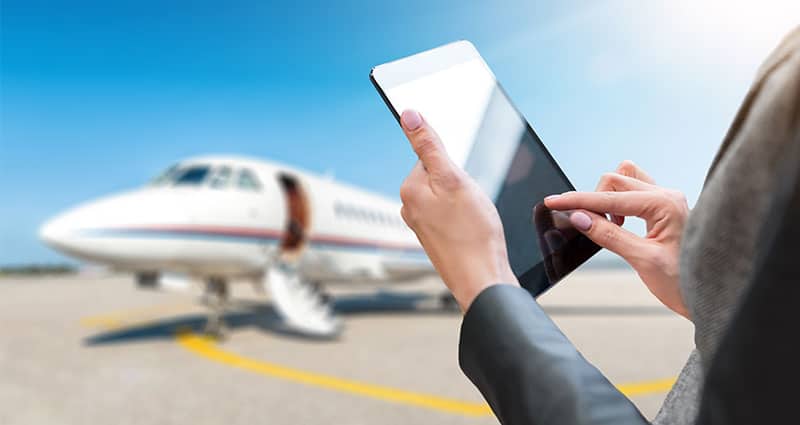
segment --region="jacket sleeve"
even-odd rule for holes
[[[469,308],[462,323],[459,352],[459,362],[463,371],[483,395],[502,424],[524,425],[590,425],[610,424],[617,425],[639,425],[647,423],[635,406],[623,395],[594,367],[586,361],[549,318],[526,290],[512,285],[494,285],[482,291]]]
[[[788,202],[776,202],[771,219],[766,222],[759,245],[760,255],[749,286],[712,360],[703,390],[698,424],[709,425],[769,424],[798,423],[797,404],[797,383],[800,379],[800,345],[797,340],[800,330],[797,305],[800,299],[800,268],[798,264],[798,242],[800,238],[800,175],[795,164],[793,192]],[[800,161],[800,136],[790,149],[796,161]]]
[[[776,63],[763,86],[773,86],[771,93],[753,103],[769,112],[761,131],[754,136],[759,143],[769,137],[780,138],[780,158],[768,170],[778,176],[773,187],[768,188],[772,197],[769,213],[761,225],[756,245],[758,249],[747,290],[743,295],[711,361],[703,390],[698,425],[780,424],[798,423],[797,383],[800,379],[800,318],[798,306],[800,302],[800,141],[800,27],[779,46]],[[748,207],[743,199],[742,208]]]

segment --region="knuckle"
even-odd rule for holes
[[[599,180],[598,187],[602,189],[613,187],[617,180],[618,174],[614,173],[604,173]]]
[[[599,244],[606,247],[613,246],[617,241],[619,237],[618,232],[614,228],[604,225],[602,229],[598,229],[598,233],[596,237]]]
[[[405,204],[401,208],[400,213],[402,218],[409,227],[414,228],[416,221],[416,214],[412,212],[414,209]]]
[[[677,204],[672,196],[666,191],[661,191],[658,196],[658,204],[660,208],[668,212],[675,212]]]
[[[618,167],[618,172],[624,175],[631,176],[635,175],[637,167],[633,161],[627,159],[622,161]]]
[[[683,192],[676,190],[670,190],[669,192],[671,196],[675,201],[677,203],[683,205],[688,205],[688,203],[685,195]]]
[[[425,130],[421,130],[414,138],[414,149],[419,157],[423,157],[429,155],[434,152],[438,151],[439,147],[439,141],[434,135],[429,132]]]
[[[677,190],[668,189],[663,192],[663,199],[665,207],[669,209],[670,212],[674,213],[681,214],[688,211],[688,203],[684,194]]]
[[[416,196],[416,192],[412,184],[407,180],[402,183],[400,190],[400,196],[401,200],[404,204],[408,204],[413,203]]]
[[[598,189],[604,186],[605,186],[608,181],[608,173],[605,173],[601,175],[598,181]]]

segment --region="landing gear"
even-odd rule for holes
[[[207,335],[212,336],[218,339],[224,339],[227,333],[227,327],[224,322],[223,318],[229,299],[229,290],[227,282],[223,279],[219,278],[209,278],[206,282],[205,291],[206,303],[210,309],[206,324],[204,331]]]
[[[158,289],[159,285],[159,274],[155,272],[142,272],[136,274],[136,283],[138,288],[143,289],[148,289],[153,290]]]

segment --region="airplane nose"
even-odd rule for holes
[[[129,263],[143,259],[148,260],[167,251],[156,252],[151,249],[141,249],[141,239],[127,238],[121,233],[113,234],[113,230],[159,223],[184,223],[185,212],[183,208],[165,204],[165,193],[145,190],[136,192],[130,192],[90,201],[63,212],[42,224],[39,230],[39,237],[43,243],[56,250],[69,256],[93,262],[120,263]],[[174,205],[182,205],[171,196]],[[170,245],[163,250],[173,249],[175,245]]]
[[[39,229],[39,237],[43,242],[52,247],[62,249],[68,246],[71,229],[63,216],[58,216],[45,222]]]

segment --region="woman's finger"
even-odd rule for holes
[[[646,252],[652,247],[646,240],[613,223],[605,218],[595,213],[583,210],[585,211],[575,211],[570,215],[570,219],[574,227],[598,245],[611,251],[622,257],[631,264],[635,263],[635,258],[646,254]]]
[[[596,192],[617,191],[627,191],[638,190],[642,191],[655,189],[655,187],[650,184],[635,178],[618,173],[622,168],[622,164],[616,173],[605,173],[599,181],[595,190]],[[624,216],[612,214],[611,217],[612,222],[618,225],[623,225],[625,220]]]
[[[423,166],[430,176],[435,180],[439,179],[448,182],[454,180],[458,173],[458,168],[450,159],[438,135],[423,118],[419,113],[413,110],[405,110],[401,116],[401,126]]]
[[[655,184],[655,180],[650,176],[642,169],[632,161],[628,160],[624,160],[617,168],[617,173],[626,176],[642,181],[649,184]]]
[[[553,195],[545,199],[545,205],[549,208],[557,210],[566,210],[583,209],[603,213],[626,216],[635,216],[648,220],[653,213],[662,210],[670,202],[662,191],[630,191],[626,192],[567,192],[560,195]]]
[[[595,190],[596,192],[613,191],[621,192],[628,191],[642,191],[656,189],[653,185],[632,177],[616,173],[606,173],[601,177]]]

